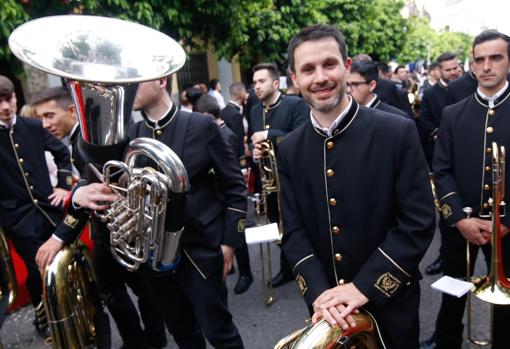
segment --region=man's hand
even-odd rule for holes
[[[331,326],[338,324],[344,329],[347,329],[349,326],[354,327],[355,323],[351,314],[359,312],[358,308],[369,302],[368,298],[359,291],[353,283],[347,283],[347,284],[334,287],[323,292],[313,303],[314,313],[312,317],[312,323],[315,324],[320,318],[324,318]]]
[[[503,238],[508,235],[509,231],[510,233],[510,228],[502,224],[501,225],[501,238]]]
[[[474,245],[483,245],[490,241],[492,228],[492,224],[491,221],[479,219],[479,218],[468,218],[462,219],[455,224],[458,229],[467,241]]]
[[[60,206],[58,205],[64,206],[65,203],[65,199],[69,191],[61,188],[54,188],[53,192],[48,198],[50,201],[51,205],[56,206]]]
[[[255,161],[261,158],[262,154],[262,152],[261,148],[262,148],[261,144],[255,144],[253,150],[252,154],[253,158]]]
[[[41,273],[42,274],[46,266],[50,264],[53,260],[56,254],[63,248],[64,244],[51,236],[45,243],[41,245],[36,254],[35,259],[37,265]]]
[[[258,131],[253,134],[251,138],[253,144],[255,145],[261,142],[266,140],[268,131]]]
[[[104,210],[108,208],[110,203],[114,202],[118,199],[118,195],[113,193],[111,188],[106,185],[102,183],[93,183],[79,188],[75,191],[72,199],[74,204],[84,208],[88,208],[94,210]]]
[[[223,262],[224,260],[223,267],[223,280],[225,280],[232,267],[235,253],[235,249],[233,247],[226,245],[221,244],[221,249],[223,256]]]

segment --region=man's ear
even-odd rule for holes
[[[77,119],[76,108],[74,104],[75,103],[73,103],[69,105],[67,109],[70,114],[72,118]]]
[[[373,93],[377,86],[377,82],[374,80],[373,80],[369,82],[368,85],[370,92],[372,92]]]
[[[290,76],[294,86],[297,89],[299,89],[299,85],[297,77],[295,73],[291,69],[290,74]]]

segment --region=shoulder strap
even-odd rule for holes
[[[178,157],[182,159],[183,151],[184,147],[184,143],[187,127],[189,120],[190,116],[188,112],[178,111],[178,117],[176,121],[176,124],[173,130],[173,133],[171,137],[171,147]]]

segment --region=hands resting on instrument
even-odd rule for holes
[[[337,324],[343,328],[344,330],[350,327],[354,327],[356,325],[351,313],[359,313],[358,307],[359,308],[369,302],[368,298],[359,291],[353,283],[347,283],[324,291],[313,303],[314,313],[312,317],[312,323],[315,324],[323,317],[329,324],[333,326]]]
[[[110,203],[111,203],[118,199],[118,195],[113,193],[111,188],[102,183],[93,183],[79,188],[74,192],[72,200],[73,205],[94,210],[103,210],[108,208]],[[41,273],[47,265],[51,264],[56,254],[64,247],[64,243],[60,240],[52,236],[46,242],[42,244],[37,253],[35,259],[37,265]]]
[[[483,245],[491,241],[492,231],[492,222],[489,220],[484,220],[477,218],[467,218],[459,220],[455,225],[467,241],[474,245]],[[505,225],[501,224],[501,236],[504,237],[510,232],[510,228],[506,227]]]

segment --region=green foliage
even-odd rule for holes
[[[430,27],[428,18],[422,17],[410,17],[407,21],[409,28],[405,43],[401,52],[397,57],[397,60],[402,63],[415,61],[421,58],[429,61],[433,61],[441,54],[447,51],[453,52],[457,54],[462,61],[469,55],[472,39],[470,35],[458,32],[452,32],[445,30],[441,32],[437,32]]]
[[[447,48],[467,53],[470,39],[467,35],[449,32],[437,33],[431,29],[426,19],[412,17],[407,20],[400,15],[400,10],[404,4],[403,0],[264,0],[142,0],[136,1],[122,0],[6,0],[0,1],[0,59],[16,63],[7,46],[7,39],[11,31],[17,26],[32,18],[60,14],[77,13],[115,17],[138,22],[167,33],[188,47],[202,49],[211,41],[220,57],[230,59],[237,54],[245,68],[258,61],[274,61],[283,66],[288,42],[301,28],[316,23],[330,23],[337,26],[345,35],[350,54],[369,53],[374,59],[387,61],[396,57],[403,62],[409,62],[419,58],[425,58],[429,54],[433,56]]]

